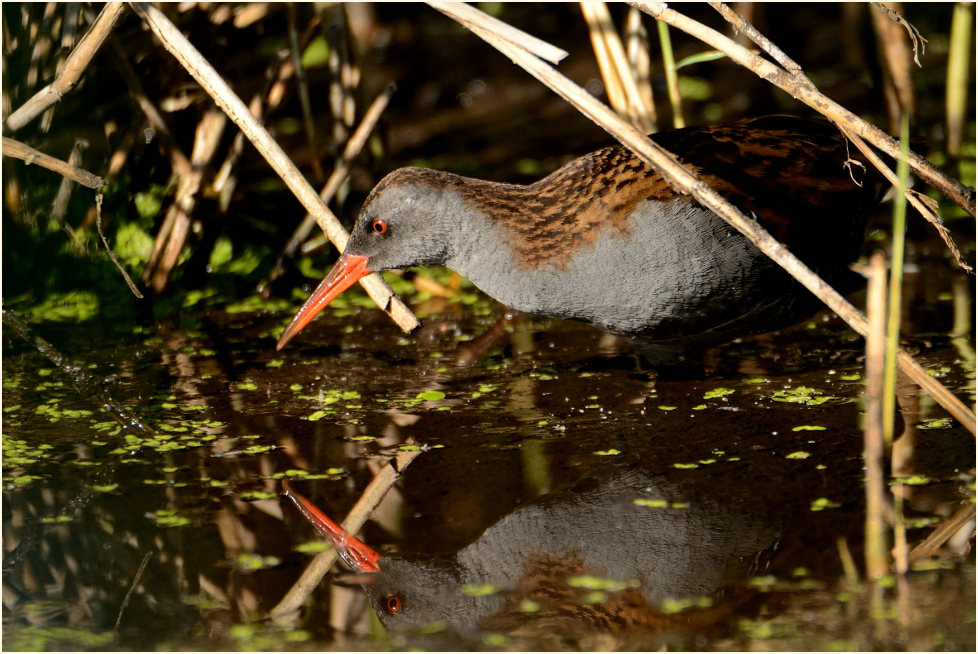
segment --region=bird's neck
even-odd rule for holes
[[[429,204],[427,211],[432,221],[427,230],[433,240],[442,244],[438,261],[425,262],[443,264],[467,277],[477,276],[480,269],[500,267],[502,261],[510,261],[515,248],[510,235],[511,225],[524,223],[529,217],[525,209],[530,192],[530,186],[500,183],[465,177],[443,171],[417,170],[429,192],[422,195]]]

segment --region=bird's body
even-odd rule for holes
[[[532,314],[575,319],[649,346],[718,340],[728,335],[773,329],[803,317],[818,306],[812,296],[738,232],[690,197],[674,192],[661,176],[620,145],[583,155],[533,185],[501,184],[421,168],[402,168],[386,176],[368,196],[341,261],[301,310],[280,341],[280,347],[337,294],[368,272],[418,265],[444,264],[472,281],[479,289],[507,306]],[[698,173],[700,179],[759,222],[830,283],[844,275],[860,248],[867,214],[878,200],[877,176],[852,158],[844,138],[831,124],[774,115],[722,127],[693,128],[661,133],[651,137]]]

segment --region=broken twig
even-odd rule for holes
[[[35,164],[50,170],[87,187],[95,189],[102,188],[106,184],[102,178],[87,171],[39,151],[25,144],[7,137],[2,137],[2,155],[24,160],[28,165]]]

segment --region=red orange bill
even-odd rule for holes
[[[288,480],[283,480],[283,488],[285,493],[320,533],[325,538],[336,548],[339,554],[349,566],[359,573],[372,573],[380,571],[378,562],[382,555],[345,530],[338,524],[327,516],[308,499],[294,490]]]
[[[344,254],[299,310],[281,336],[276,345],[276,349],[280,350],[320,312],[334,299],[344,291],[371,272],[367,268],[368,258],[363,256]]]

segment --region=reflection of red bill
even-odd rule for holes
[[[276,349],[280,350],[323,309],[340,294],[359,280],[372,272],[367,269],[368,258],[363,256],[343,254],[341,257],[300,309],[277,342]]]
[[[339,554],[348,565],[358,573],[372,573],[380,571],[378,561],[382,555],[345,530],[322,512],[305,497],[294,490],[288,480],[283,480],[283,488],[286,494],[295,504],[303,514],[316,528],[337,550]]]

